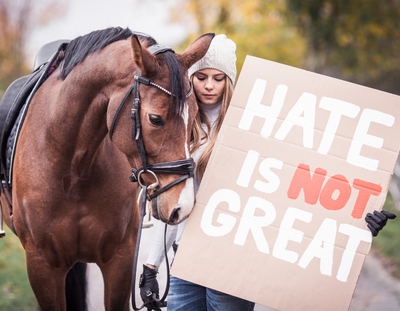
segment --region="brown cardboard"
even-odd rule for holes
[[[394,206],[395,204],[396,209],[400,211],[400,154],[397,160],[391,181],[389,185],[389,190],[391,194],[393,200]]]
[[[233,98],[199,190],[195,207],[187,223],[171,272],[174,276],[279,310],[348,310],[363,262],[370,249],[372,237],[364,219],[366,213],[381,209],[386,197],[389,183],[399,151],[400,113],[400,97],[340,80],[269,61],[247,56]],[[267,117],[254,116],[246,125],[244,115],[251,115],[248,103],[259,103],[267,113]],[[310,177],[315,184],[304,190],[311,182],[305,181]],[[282,106],[273,113],[272,104],[275,97],[274,107]],[[339,112],[330,112],[340,107]]]

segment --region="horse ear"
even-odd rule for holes
[[[206,33],[199,37],[192,43],[189,46],[183,53],[176,55],[178,59],[181,63],[184,66],[188,69],[194,64],[202,58],[207,52],[211,42],[215,35],[214,33]]]
[[[137,67],[141,71],[141,75],[146,76],[150,76],[154,73],[158,72],[159,66],[156,57],[149,52],[146,48],[143,48],[137,36],[134,34],[131,38],[131,44],[133,56],[133,60]]]

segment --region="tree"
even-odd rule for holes
[[[177,0],[176,18],[188,25],[190,36],[181,47],[185,46],[199,35],[205,32],[225,33],[237,43],[238,69],[240,69],[247,54],[267,59],[344,79],[394,93],[400,94],[400,59],[397,54],[400,43],[400,0],[383,0],[378,2],[371,0],[250,0],[247,1],[228,0]]]
[[[2,93],[12,81],[30,72],[31,66],[26,66],[25,49],[25,42],[32,29],[36,26],[47,22],[53,18],[58,17],[60,12],[66,12],[58,5],[60,0],[51,0],[42,2],[38,7],[37,2],[33,5],[33,0],[0,0],[0,91],[0,98]]]
[[[288,24],[285,17],[282,13],[286,4],[282,1],[254,0],[243,1],[235,0],[179,0],[175,10],[175,18],[188,26],[191,32],[188,39],[182,45],[182,49],[197,37],[202,34],[207,32],[224,33],[237,44],[237,66],[239,72],[243,64],[246,55],[250,55],[271,60],[290,65],[301,67],[304,59],[305,49],[305,42],[299,35],[295,27]]]
[[[299,30],[307,40],[308,57],[305,65],[307,69],[323,73],[333,73],[330,69],[336,68],[336,75],[364,84],[396,93],[400,93],[400,59],[398,55],[398,48],[400,44],[400,0],[384,0],[379,2],[367,0],[286,0],[287,4],[286,16]]]

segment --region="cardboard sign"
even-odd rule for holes
[[[381,209],[386,197],[389,183],[399,151],[400,135],[400,97],[390,94],[277,63],[247,56],[232,101],[197,196],[197,202],[186,226],[171,272],[174,276],[279,310],[348,310],[364,259],[370,248],[372,236],[364,220],[366,213]]]
[[[400,211],[400,154],[399,156],[396,163],[392,178],[390,183],[389,190],[392,196],[393,202],[395,206],[396,209]]]

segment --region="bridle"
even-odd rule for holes
[[[131,182],[137,182],[141,189],[138,195],[138,201],[141,198],[140,221],[135,252],[132,282],[132,306],[134,310],[140,310],[145,306],[144,304],[139,308],[136,307],[135,298],[135,285],[137,261],[141,235],[143,219],[145,215],[146,204],[146,200],[150,201],[168,189],[188,178],[193,177],[194,163],[192,158],[154,164],[147,164],[147,154],[144,143],[141,129],[140,114],[140,104],[139,83],[149,85],[157,88],[171,96],[177,96],[160,85],[147,78],[143,77],[138,68],[135,74],[133,83],[125,95],[116,112],[110,128],[109,136],[111,141],[115,125],[117,119],[121,110],[130,94],[133,93],[133,105],[131,110],[132,128],[132,138],[136,143],[141,159],[141,167],[137,169],[133,167],[131,176],[129,177]],[[158,189],[159,181],[156,173],[183,175],[160,189]],[[158,44],[154,44],[147,49],[154,55],[169,51],[174,52],[171,48]],[[153,299],[159,303],[163,304],[168,293],[169,287],[169,266],[166,247],[165,245],[165,256],[168,275],[167,280],[167,286],[163,296],[159,301],[153,293]],[[149,173],[154,177],[156,181],[149,185],[143,183],[141,177],[142,173]],[[186,97],[187,98],[193,93],[193,86],[190,81],[190,89]],[[148,190],[156,190],[150,195],[146,194]],[[165,233],[167,228],[167,223],[165,227]],[[164,243],[166,238],[164,235]]]

